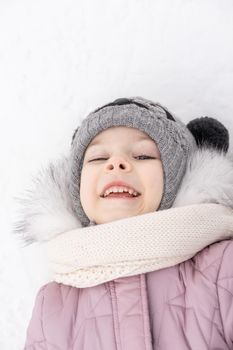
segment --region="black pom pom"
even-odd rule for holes
[[[200,117],[202,118],[197,118],[191,121],[187,125],[187,127],[193,135],[199,148],[200,147],[204,146],[213,148],[219,151],[227,152],[229,147],[229,133],[225,126],[217,120],[213,118],[207,117]]]

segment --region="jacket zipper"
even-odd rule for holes
[[[115,288],[115,282],[113,281],[109,281],[111,282],[108,282],[111,298],[112,307],[113,311],[113,322],[115,335],[116,349],[117,350],[122,350],[121,338],[120,333],[119,324],[118,313],[117,300]]]
[[[153,350],[152,339],[150,328],[149,312],[148,307],[146,279],[145,274],[140,274],[139,277],[140,289],[141,299],[141,303],[143,319],[143,325],[145,341],[144,342],[145,346],[145,350]],[[112,306],[113,314],[113,321],[115,337],[116,346],[116,350],[122,350],[122,347],[120,331],[118,314],[117,295],[116,296],[115,282],[111,280],[108,284],[110,292]]]

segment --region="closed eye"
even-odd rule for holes
[[[141,155],[134,158],[140,158],[142,157],[145,158],[140,160],[150,159],[157,159],[157,158],[145,155]],[[87,162],[90,162],[102,160],[106,160],[109,158],[97,158],[95,159],[90,160]]]
[[[101,160],[107,160],[107,158],[97,158],[95,159],[90,160],[87,162],[91,162]]]
[[[140,155],[140,156],[134,158],[138,158],[143,157],[147,159],[157,159],[154,157],[144,155]]]

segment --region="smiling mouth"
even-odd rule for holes
[[[136,195],[136,196],[128,194],[130,193],[124,192],[126,193],[122,192],[124,193],[110,193],[108,196],[104,197],[101,198],[105,199],[135,199],[139,197],[140,195],[141,194]]]

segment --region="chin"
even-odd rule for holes
[[[139,215],[141,214],[136,214],[136,213],[134,214],[130,214],[126,215],[128,214],[117,215],[113,217],[106,219],[105,218],[105,222],[112,222],[114,221],[123,219]]]

